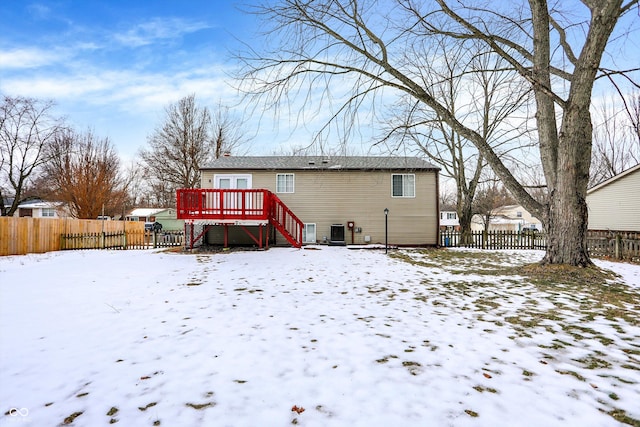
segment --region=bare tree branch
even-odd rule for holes
[[[618,20],[638,0],[598,0],[572,15],[581,17],[575,22],[558,19],[565,4],[555,3],[551,10],[546,0],[525,0],[494,4],[496,11],[481,7],[473,0],[423,2],[418,0],[396,0],[392,2],[345,0],[281,0],[274,3],[258,6],[255,10],[266,18],[265,25],[273,25],[264,31],[276,45],[270,52],[239,55],[246,67],[242,75],[242,88],[253,101],[263,99],[269,108],[277,108],[288,101],[312,102],[320,92],[323,105],[339,104],[338,110],[331,108],[330,120],[354,120],[357,109],[393,105],[386,96],[393,94],[410,99],[408,111],[429,111],[428,119],[446,123],[446,129],[474,145],[483,161],[487,162],[511,193],[526,209],[549,227],[549,245],[545,262],[587,266],[590,261],[584,245],[587,223],[586,194],[592,146],[592,125],[589,108],[593,86],[605,50]],[[535,123],[538,139],[539,154],[548,190],[544,202],[537,201],[516,177],[507,161],[486,137],[489,125],[473,126],[457,111],[453,111],[433,90],[430,73],[444,58],[419,56],[412,62],[408,52],[419,52],[436,36],[446,38],[451,46],[479,42],[489,51],[503,59],[529,87],[535,98],[535,113],[523,118]],[[565,69],[565,58],[571,66]]]
[[[31,98],[5,96],[0,107],[0,152],[2,160],[0,164],[0,214],[11,216],[17,209],[19,204],[29,196],[28,189],[40,171],[42,165],[48,160],[46,156],[46,148],[63,129],[62,119],[53,116],[54,101],[43,101]],[[9,197],[13,199],[9,208],[5,207],[4,199]]]

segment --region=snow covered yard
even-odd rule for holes
[[[273,248],[267,251],[191,255],[146,251],[78,251],[0,258],[0,426],[110,425],[135,426],[510,426],[585,426],[640,425],[640,266],[597,261],[599,265],[623,275],[616,285],[557,284],[513,274],[513,266],[540,260],[542,252],[528,251],[401,250],[387,256],[381,251],[325,247],[316,250]]]

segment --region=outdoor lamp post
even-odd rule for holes
[[[385,254],[389,253],[388,252],[388,217],[389,209],[387,208],[384,209],[385,219]]]

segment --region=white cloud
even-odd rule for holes
[[[0,62],[2,69],[21,69],[41,67],[60,61],[61,57],[60,53],[54,50],[29,47],[25,48],[19,48],[7,50],[0,50]]]
[[[123,45],[130,47],[138,47],[153,44],[159,41],[164,41],[178,38],[185,34],[196,32],[211,27],[203,22],[192,22],[176,18],[163,19],[165,18],[154,18],[146,22],[142,23],[125,32],[117,33],[113,36],[116,41]]]

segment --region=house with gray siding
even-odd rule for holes
[[[192,190],[204,192],[202,196],[178,192],[178,217],[195,224],[221,225],[225,227],[210,227],[203,236],[209,244],[220,244],[223,239],[229,244],[262,243],[263,239],[274,244],[293,242],[276,226],[262,234],[263,223],[251,223],[247,217],[239,214],[226,221],[220,219],[223,211],[232,212],[229,208],[214,210],[224,202],[228,207],[230,202],[224,192],[235,191],[232,204],[250,208],[263,205],[262,198],[272,198],[283,205],[283,209],[300,222],[301,232],[298,238],[300,244],[334,244],[359,245],[374,244],[407,245],[436,245],[438,240],[439,218],[438,196],[439,168],[419,158],[407,157],[390,157],[334,156],[330,157],[286,156],[268,156],[264,157],[221,157],[201,169],[201,189]],[[253,188],[267,192],[259,200],[252,197]]]

